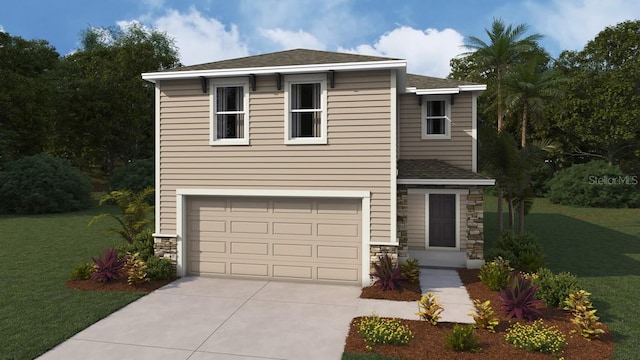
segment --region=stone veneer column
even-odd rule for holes
[[[483,260],[484,233],[483,230],[483,187],[473,186],[469,188],[469,193],[467,197],[467,260]]]
[[[407,222],[408,212],[408,194],[407,187],[399,184],[397,191],[397,239],[399,244],[398,249],[398,257],[401,262],[405,260],[409,257],[408,244]]]
[[[154,237],[154,254],[160,258],[165,258],[170,260],[175,270],[177,262],[177,238],[174,236],[167,236],[165,237]]]

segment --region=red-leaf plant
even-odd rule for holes
[[[96,267],[96,271],[91,275],[91,279],[101,282],[106,282],[118,279],[124,276],[123,269],[127,259],[126,255],[121,258],[118,256],[118,252],[116,248],[105,249],[104,259],[92,257]]]
[[[400,267],[397,265],[394,266],[391,258],[388,254],[379,255],[379,263],[374,264],[375,271],[372,275],[377,279],[374,283],[374,285],[379,286],[381,290],[385,291],[388,290],[400,290],[402,277]]]
[[[512,318],[533,320],[543,315],[536,307],[540,304],[544,303],[540,300],[534,298],[538,287],[531,284],[531,280],[524,277],[520,274],[513,277],[510,286],[498,294],[503,304],[502,308],[506,312],[508,317]]]

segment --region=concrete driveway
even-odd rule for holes
[[[359,299],[360,288],[350,286],[196,277],[186,277],[172,283],[132,303],[77,334],[44,355],[39,359],[151,359],[228,360],[251,359],[340,359],[351,319],[357,316],[367,315],[374,311],[380,315],[416,319],[417,303]],[[463,294],[458,294],[461,285],[455,272],[449,271],[428,279],[439,286],[446,317],[443,321],[469,321],[470,303],[463,286]],[[447,304],[448,298],[461,304]]]

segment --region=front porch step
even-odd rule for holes
[[[458,251],[448,251],[426,250],[409,250],[409,258],[414,258],[418,260],[421,267],[459,268],[466,268],[467,264],[466,253]]]

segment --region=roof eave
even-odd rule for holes
[[[345,63],[309,64],[301,65],[275,66],[242,68],[201,70],[181,71],[151,72],[142,74],[142,79],[152,82],[160,80],[167,80],[184,79],[204,77],[209,78],[222,77],[245,76],[251,74],[255,75],[281,73],[282,74],[294,74],[316,72],[322,72],[331,70],[338,71],[370,70],[393,69],[405,69],[407,65],[406,60],[390,60],[386,61],[355,62]]]
[[[444,88],[420,89],[414,87],[410,87],[406,88],[405,93],[413,93],[417,95],[428,95],[451,94],[457,94],[461,92],[465,92],[482,91],[486,90],[486,85],[482,84],[478,84],[474,85],[459,85],[458,87]]]
[[[406,185],[429,185],[433,186],[438,185],[456,185],[467,186],[471,185],[486,186],[491,186],[495,185],[495,179],[397,179],[397,184]]]

